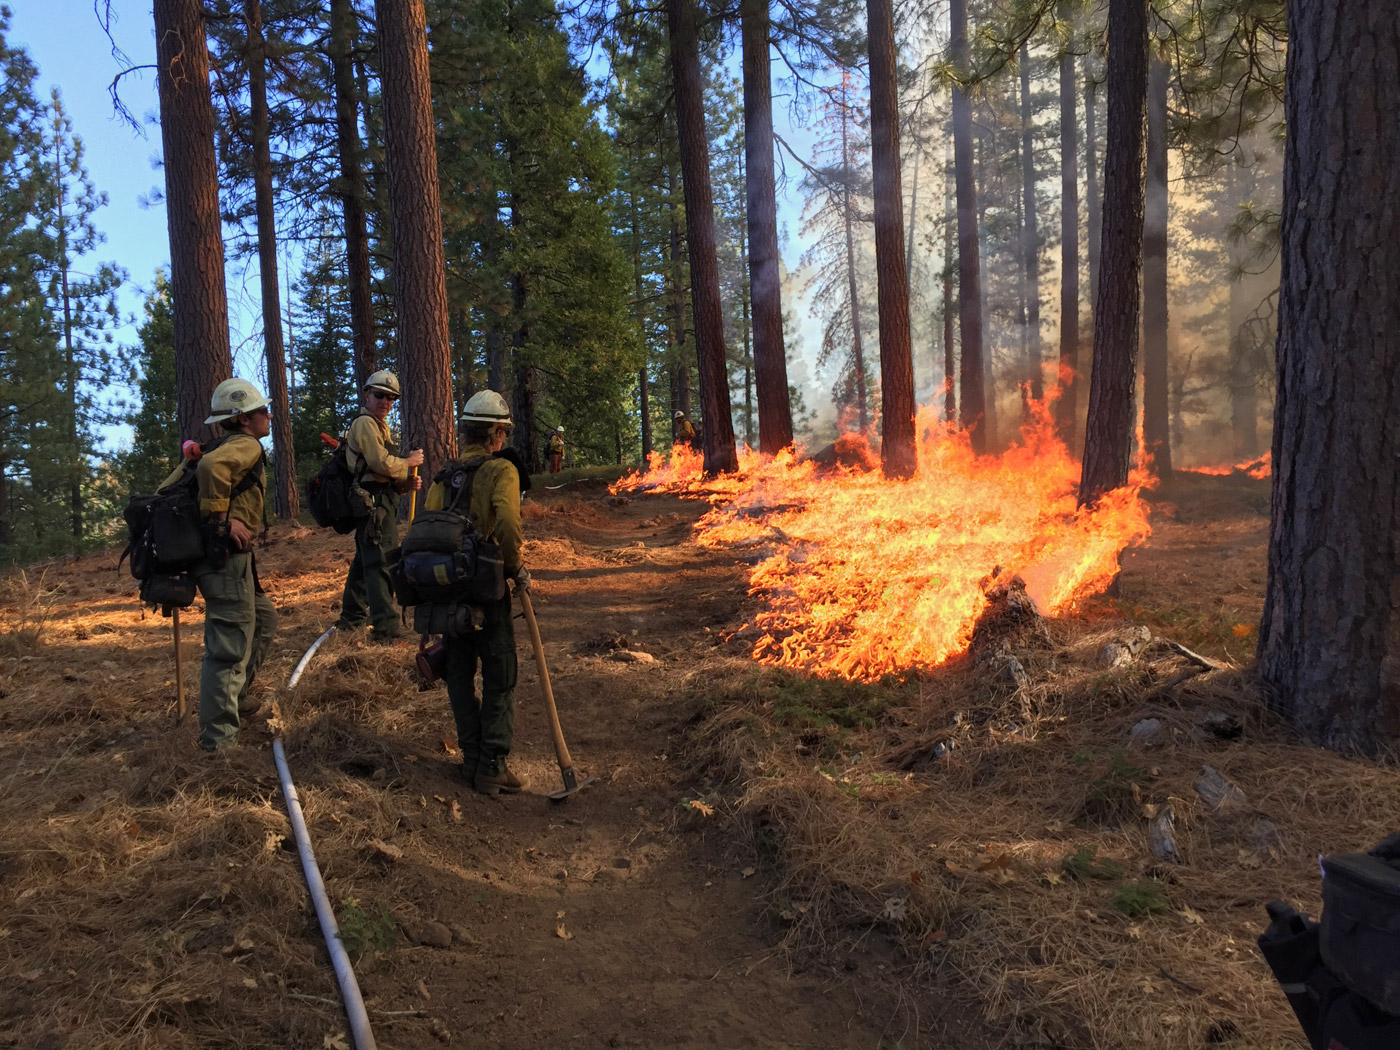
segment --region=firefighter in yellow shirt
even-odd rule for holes
[[[555,430],[549,439],[549,472],[554,475],[560,472],[565,449],[564,428],[561,424]]]
[[[353,630],[371,624],[371,641],[388,642],[407,635],[400,625],[400,616],[393,594],[386,562],[387,553],[398,546],[397,515],[399,494],[420,488],[423,480],[413,470],[425,460],[422,449],[414,449],[405,458],[397,455],[386,416],[400,396],[400,382],[390,371],[380,370],[368,377],[363,392],[365,410],[353,420],[346,435],[348,467],[371,502],[371,513],[358,522],[355,533],[356,552],[345,581],[340,616],[335,626],[340,630]]]
[[[236,377],[219,384],[213,393],[207,425],[219,424],[226,436],[198,460],[197,475],[199,503],[206,534],[206,557],[192,572],[205,604],[204,648],[199,697],[200,748],[214,752],[235,744],[241,716],[253,713],[259,705],[248,698],[249,688],[274,639],[278,617],[275,608],[258,581],[252,548],[253,536],[261,529],[264,497],[264,452],[260,441],[270,434],[270,411],[266,400],[254,385]],[[184,469],[182,464],[160,488],[178,481]]]

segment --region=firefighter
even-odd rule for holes
[[[561,424],[557,426],[549,441],[549,473],[558,474],[562,466],[562,461],[565,449],[564,428]]]
[[[517,660],[509,594],[483,610],[482,621],[467,637],[445,637],[445,681],[463,760],[462,775],[482,794],[517,793],[524,784],[505,764],[512,746]],[[443,510],[453,475],[478,461],[469,496],[468,513],[483,536],[499,545],[506,575],[517,592],[529,587],[530,577],[522,562],[521,478],[514,464],[497,456],[514,426],[505,399],[495,391],[483,390],[469,399],[460,418],[462,446],[458,459],[447,465],[435,478],[425,501],[425,510]],[[481,668],[482,693],[476,696],[474,680],[478,662]]]
[[[699,438],[697,430],[687,417],[685,411],[677,410],[673,417],[673,444],[688,444],[694,447],[698,447]]]
[[[199,747],[211,753],[235,745],[242,715],[252,715],[260,705],[249,697],[250,686],[273,641],[279,616],[259,582],[251,546],[263,519],[265,455],[260,441],[270,434],[270,411],[267,401],[253,383],[233,377],[214,388],[207,425],[218,425],[225,433],[223,440],[201,456],[196,467],[200,510],[206,534],[206,559],[192,571],[205,604],[204,651],[200,680],[199,713]],[[173,484],[184,471],[183,463],[161,487]]]
[[[353,630],[371,624],[371,642],[390,642],[406,636],[393,595],[386,562],[386,554],[398,546],[397,514],[399,494],[421,488],[422,480],[413,470],[425,460],[422,449],[414,449],[405,458],[397,455],[386,417],[400,396],[400,385],[396,376],[384,369],[369,375],[363,389],[364,412],[354,418],[346,435],[346,463],[371,506],[370,514],[359,520],[355,532],[355,553],[346,578],[337,630]]]

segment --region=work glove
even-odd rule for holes
[[[514,590],[517,592],[525,591],[530,588],[531,578],[527,568],[522,565],[511,578],[514,583]]]

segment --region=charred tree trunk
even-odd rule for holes
[[[981,344],[983,348],[983,378],[984,430],[986,451],[995,451],[999,448],[996,376],[996,356],[991,337],[991,315],[988,303],[988,286],[984,279],[979,284],[979,309]],[[990,257],[987,245],[988,224],[986,217],[988,194],[979,190],[977,197],[976,223],[979,261]],[[986,138],[980,132],[976,141],[974,179],[974,186],[990,180],[983,159]]]
[[[1288,0],[1289,33],[1277,373],[1268,583],[1258,652],[1260,676],[1277,708],[1312,738],[1326,746],[1375,752],[1400,737],[1400,381],[1400,181],[1394,176],[1400,163],[1400,86],[1394,13],[1387,5],[1330,5]]]
[[[982,454],[987,448],[982,327],[983,322],[976,192],[973,170],[973,152],[970,102],[960,85],[952,88],[952,113],[958,222],[960,370],[961,424],[969,433],[973,450]],[[967,0],[950,0],[951,35],[950,52],[956,75],[965,79],[969,74]]]
[[[678,409],[690,417],[692,408],[691,403],[690,365],[688,358],[688,333],[686,321],[684,266],[681,232],[674,207],[671,214],[669,246],[671,263],[668,274],[671,302],[671,343],[673,350],[674,370],[673,411]],[[675,172],[669,172],[669,188],[671,200],[675,200],[678,187]]]
[[[1040,241],[1036,202],[1036,173],[1034,157],[1033,113],[1030,88],[1030,60],[1027,46],[1023,41],[1020,51],[1020,67],[1023,185],[1023,257],[1027,318],[1026,325],[1027,345],[1026,378],[1030,385],[1030,397],[1039,402],[1043,397],[1043,347],[1040,327],[1039,274]]]
[[[272,408],[272,430],[276,489],[274,495],[275,514],[283,520],[294,520],[300,512],[282,327],[269,136],[266,79],[266,48],[259,0],[244,0],[244,12],[249,52],[247,57],[261,301],[269,398]]]
[[[1155,54],[1150,61],[1147,112],[1147,169],[1144,210],[1143,247],[1143,313],[1144,397],[1143,439],[1157,476],[1166,482],[1171,476],[1171,451],[1168,396],[1168,216],[1167,97],[1169,68],[1166,58]]]
[[[737,458],[731,413],[715,240],[708,143],[706,138],[694,0],[667,0],[666,5],[680,146],[691,279],[692,311],[694,316],[703,414],[704,467],[707,474],[737,471]]]
[[[203,8],[199,0],[154,0],[158,84],[171,262],[171,287],[179,431],[183,438],[207,439],[214,433],[203,425],[214,387],[232,374],[213,113],[209,87],[209,65]]]
[[[358,107],[352,59],[355,29],[355,17],[351,0],[330,0],[331,41],[330,54],[334,90],[337,142],[340,176],[336,189],[341,202],[345,231],[348,289],[355,378],[358,389],[377,368],[377,353],[372,295],[372,280],[366,207],[367,194],[358,126]]]
[[[631,193],[630,197],[630,226],[634,272],[634,300],[639,316],[639,325],[645,295],[638,212],[635,193]],[[653,448],[652,426],[648,370],[645,360],[638,373],[639,409],[642,462],[646,463]]]
[[[654,448],[652,430],[649,384],[647,369],[644,365],[638,372],[642,461],[646,462]]]
[[[1136,353],[1139,339],[1139,311],[1143,218],[1143,127],[1147,87],[1148,42],[1147,0],[1110,0],[1108,30],[1109,62],[1108,136],[1106,150],[1102,261],[1104,265],[1096,304],[1093,366],[1079,502],[1092,505],[1103,493],[1125,484],[1129,473],[1135,418]]]
[[[1077,158],[1077,99],[1074,55],[1067,51],[1060,60],[1061,237],[1060,353],[1057,380],[1060,392],[1055,414],[1058,433],[1068,448],[1074,448],[1076,424],[1079,335],[1079,204]]]
[[[424,449],[423,475],[428,476],[456,454],[444,257],[434,125],[431,103],[424,0],[376,0],[390,204],[393,230],[394,273],[399,324],[399,364],[403,387],[404,446]]]
[[[513,314],[516,327],[512,338],[514,353],[513,415],[515,424],[513,445],[529,473],[539,473],[542,467],[537,429],[537,408],[541,399],[538,387],[539,375],[530,363],[526,351],[529,335],[529,327],[525,319],[527,300],[527,289],[524,274],[516,273],[513,278]]]
[[[1258,413],[1258,398],[1255,368],[1247,347],[1244,329],[1251,311],[1246,299],[1243,271],[1246,252],[1243,244],[1233,238],[1228,244],[1231,273],[1227,319],[1229,335],[1229,368],[1231,423],[1235,455],[1240,460],[1256,458],[1259,454]],[[1239,163],[1231,163],[1227,170],[1228,208],[1232,211],[1252,195],[1252,175],[1242,181]]]
[[[915,406],[907,273],[905,269],[894,26],[892,0],[867,0],[867,11],[871,88],[871,130],[882,399],[882,466],[887,477],[911,477],[917,469],[914,424]]]
[[[1097,126],[1097,84],[1086,72],[1085,89],[1085,136],[1088,255],[1091,309],[1097,308],[1102,240],[1102,212],[1103,200],[1099,184],[1096,130]],[[1088,60],[1086,56],[1085,64],[1087,71]]]
[[[742,0],[740,7],[742,31],[746,185],[750,291],[753,319],[753,360],[758,406],[759,451],[772,455],[794,442],[782,320],[780,259],[777,230],[773,146],[768,0]]]
[[[957,420],[956,373],[953,282],[955,263],[954,249],[955,245],[956,214],[953,203],[951,168],[951,157],[945,154],[944,178],[945,199],[943,272],[942,279],[944,380],[945,390],[945,419],[951,423]]]

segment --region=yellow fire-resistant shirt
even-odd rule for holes
[[[502,553],[506,576],[513,576],[522,565],[523,527],[521,512],[519,477],[515,466],[505,459],[489,458],[478,469],[469,498],[468,514],[483,535],[498,544]],[[449,488],[446,482],[435,482],[429,489],[424,506],[426,510],[443,510]],[[468,445],[460,451],[458,460],[446,467],[445,476],[449,481],[454,470],[464,463],[489,454],[484,446]]]
[[[203,516],[227,511],[229,518],[240,520],[252,533],[261,529],[264,503],[264,485],[255,483],[230,500],[232,491],[252,469],[261,472],[263,450],[260,441],[250,435],[238,433],[230,436],[202,456],[196,468],[200,509]],[[183,461],[159,487],[163,490],[180,478],[184,470]]]
[[[362,459],[366,467],[364,481],[387,484],[404,481],[408,478],[410,469],[405,459],[394,454],[394,444],[389,426],[372,415],[362,414],[352,421],[346,435],[348,444],[346,460],[352,475],[359,469]]]

